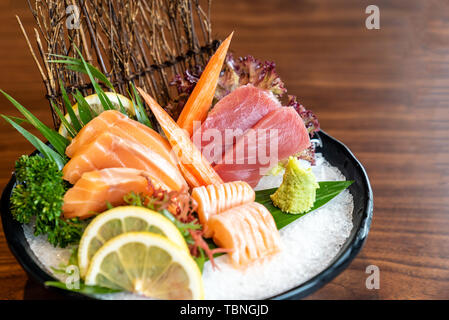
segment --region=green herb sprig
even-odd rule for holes
[[[12,193],[11,198],[11,210],[12,214],[17,221],[21,223],[30,223],[35,216],[35,224],[34,233],[36,236],[42,234],[47,235],[49,241],[53,246],[65,247],[69,244],[78,242],[81,237],[84,225],[77,219],[63,219],[61,216],[62,211],[63,197],[66,190],[66,186],[61,173],[56,163],[48,159],[37,156],[22,156],[16,163],[15,169],[17,184]]]

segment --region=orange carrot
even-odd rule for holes
[[[137,88],[145,101],[152,111],[158,121],[174,151],[183,174],[190,186],[206,185],[224,183],[220,177],[215,171],[207,160],[203,157],[201,153],[191,140],[187,132],[179,127],[178,125],[158,103],[153,98],[140,88]]]
[[[198,204],[197,212],[199,217],[200,222],[204,227],[205,237],[210,237],[212,235],[207,225],[208,220],[213,216],[231,208],[237,206],[252,202],[255,200],[255,193],[249,184],[243,181],[234,181],[222,184],[203,186],[194,188],[192,192],[192,197]]]
[[[210,59],[199,80],[184,107],[179,117],[177,122],[180,127],[188,131],[189,135],[191,136],[193,132],[193,125],[194,121],[198,121],[202,122],[204,121],[211,106],[221,71],[233,34],[232,32],[222,43],[215,53]]]

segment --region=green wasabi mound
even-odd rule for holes
[[[287,164],[282,183],[275,193],[270,196],[274,205],[282,210],[282,211],[293,214],[300,214],[306,212],[312,208],[316,198],[316,190],[319,186],[311,169],[305,169],[301,168],[299,160],[293,157],[290,157]]]

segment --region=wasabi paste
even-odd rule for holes
[[[312,208],[316,198],[316,189],[320,188],[316,180],[315,176],[310,168],[306,169],[302,168],[298,159],[294,157],[290,157],[288,161],[281,185],[274,194],[270,196],[274,205],[282,210],[282,211],[293,214],[300,214],[306,212]]]

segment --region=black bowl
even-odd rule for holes
[[[329,163],[337,167],[347,179],[356,181],[348,188],[354,199],[353,222],[353,228],[349,237],[327,268],[309,280],[298,286],[281,294],[271,297],[271,299],[300,299],[314,292],[333,279],[345,269],[360,251],[367,237],[373,214],[373,195],[368,177],[363,167],[347,147],[321,130],[315,137],[321,142],[316,151],[321,152]],[[11,251],[23,268],[34,280],[43,285],[47,281],[57,280],[45,270],[29,246],[24,234],[22,225],[13,219],[10,210],[10,196],[15,184],[15,174],[4,189],[1,200],[1,215],[5,236]],[[74,298],[86,299],[86,296],[80,294],[52,288]]]

